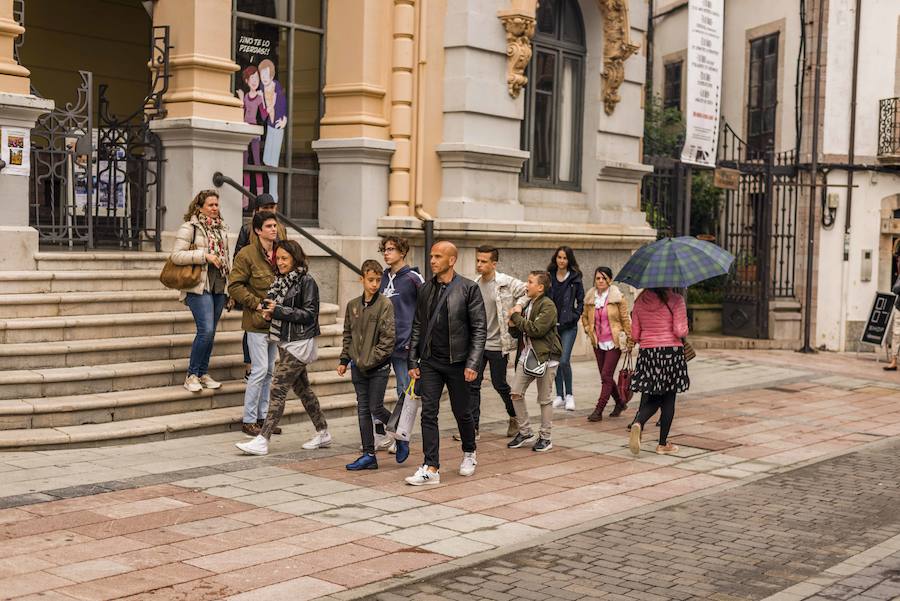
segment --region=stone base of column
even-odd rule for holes
[[[313,148],[317,154],[320,168],[318,209],[320,226],[346,236],[373,237],[377,235],[377,220],[388,212],[388,185],[390,160],[395,148],[395,142],[371,138],[356,138],[324,139],[313,142]]]
[[[442,196],[438,203],[438,212],[443,219],[489,219],[522,220],[526,218],[524,206],[518,201],[519,175],[522,165],[529,155],[528,151],[463,143],[443,143],[436,148],[442,162]]]
[[[163,198],[167,210],[162,224],[165,231],[174,231],[181,225],[183,214],[193,197],[201,190],[214,188],[212,181],[213,174],[218,171],[240,182],[243,170],[243,153],[251,139],[262,134],[262,127],[241,122],[232,122],[192,117],[155,120],[151,124],[151,128],[162,140],[166,162],[165,166]],[[238,231],[242,223],[242,194],[228,186],[220,188],[220,212],[233,233]],[[171,238],[167,236],[163,239],[171,244]]]

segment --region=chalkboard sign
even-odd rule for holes
[[[880,346],[882,344],[890,324],[891,313],[896,299],[896,295],[889,293],[884,293],[880,292],[876,294],[875,301],[865,326],[862,336],[861,341],[867,343]]]

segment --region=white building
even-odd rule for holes
[[[835,350],[855,350],[877,291],[889,291],[897,273],[891,250],[900,238],[900,60],[900,3],[895,0],[726,0],[723,65],[722,120],[751,148],[778,153],[797,149],[798,179],[785,193],[792,195],[796,217],[793,223],[794,272],[789,293],[770,304],[770,336],[804,340],[799,314],[805,314],[807,229],[810,194],[809,178],[814,126],[818,126],[819,185],[816,195],[811,336],[810,345]],[[652,3],[652,89],[669,106],[683,108],[688,13],[686,0],[663,0]],[[826,19],[822,22],[819,114],[814,115],[814,89],[820,4]],[[858,39],[858,59],[854,62],[854,45]]]

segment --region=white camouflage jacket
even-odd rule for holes
[[[500,332],[501,344],[501,352],[506,355],[517,349],[517,341],[510,335],[506,316],[515,304],[526,305],[528,300],[524,282],[504,273],[495,272],[494,280],[496,287],[496,306]],[[481,283],[481,275],[474,282]]]

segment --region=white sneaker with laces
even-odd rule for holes
[[[561,396],[555,396],[552,403],[553,408],[563,408],[565,404],[565,402]]]
[[[328,447],[332,441],[332,437],[327,430],[323,430],[316,433],[316,435],[310,440],[302,445],[302,449],[311,450]]]
[[[463,476],[469,476],[474,474],[477,463],[476,456],[476,452],[465,452],[464,457],[460,465],[459,474]]]
[[[184,388],[193,393],[201,392],[203,388],[199,378],[195,374],[191,374],[186,377],[184,384]]]
[[[375,447],[376,451],[381,450],[387,450],[391,448],[396,440],[392,436],[379,434],[375,433]]]
[[[567,411],[575,411],[575,400],[572,394],[567,394],[565,398],[564,404]]]
[[[268,455],[268,442],[265,436],[259,435],[249,441],[235,444],[236,447],[246,454],[255,455]]]
[[[433,485],[440,484],[440,476],[439,471],[430,471],[426,465],[419,467],[413,476],[405,478],[405,481],[409,484],[414,486]]]
[[[221,387],[221,383],[213,379],[209,374],[205,374],[198,379],[203,388],[212,389],[217,389]]]

